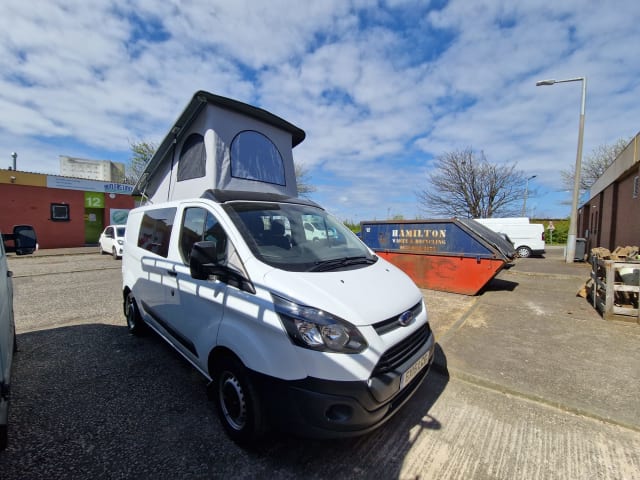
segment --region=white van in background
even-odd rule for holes
[[[503,218],[484,218],[474,219],[478,222],[499,233],[507,235],[513,243],[518,256],[524,258],[534,255],[541,255],[545,253],[545,241],[544,226],[540,224],[531,224],[528,217],[505,217]]]

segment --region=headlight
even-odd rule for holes
[[[312,307],[299,305],[276,295],[272,294],[275,308],[287,332],[294,344],[306,348],[319,351],[329,351],[343,353],[359,353],[367,347],[367,342],[357,328],[344,320],[327,312]]]
[[[124,243],[125,242],[121,239],[118,239],[117,242],[119,245],[123,245]]]

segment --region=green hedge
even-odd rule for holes
[[[569,226],[569,219],[532,219],[530,223],[538,223],[543,225],[545,229],[545,240],[548,245],[565,245],[567,241]],[[548,230],[549,222],[553,222],[555,228],[553,232]]]

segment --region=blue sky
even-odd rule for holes
[[[479,0],[425,1],[396,0],[250,1],[184,1],[32,0],[28,2],[3,2],[0,23],[0,157],[1,168],[11,166],[11,152],[17,152],[19,170],[59,174],[59,155],[127,162],[130,141],[160,141],[196,90],[202,89],[262,107],[305,129],[308,138],[294,150],[294,158],[309,169],[311,181],[318,189],[311,197],[342,219],[356,222],[402,214],[407,219],[423,216],[414,192],[427,188],[427,176],[434,158],[445,152],[472,147],[494,163],[515,163],[532,179],[527,203],[529,216],[568,217],[571,194],[562,190],[560,171],[571,168],[575,161],[581,89],[578,82],[535,88],[537,79],[588,77],[584,154],[599,145],[634,136],[640,129],[640,65],[638,57],[640,2],[630,0],[608,1],[568,0],[561,2]]]

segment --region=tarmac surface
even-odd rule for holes
[[[631,429],[640,431],[640,323],[621,321],[605,321],[589,302],[576,294],[589,277],[591,267],[588,263],[578,262],[568,264],[563,260],[564,247],[550,246],[543,258],[517,259],[512,267],[501,271],[476,297],[423,289],[431,325],[440,348],[435,360],[435,368],[465,380]],[[39,250],[33,256],[96,254],[98,246]]]
[[[640,324],[604,320],[587,300],[575,295],[589,277],[590,265],[582,263],[565,264],[561,248],[549,248],[545,258],[518,259],[512,268],[502,271],[475,297],[423,289],[430,320],[438,342],[436,364],[419,391],[391,421],[370,435],[346,440],[326,442],[277,436],[254,452],[243,451],[225,436],[205,398],[205,384],[200,376],[157,337],[137,338],[127,334],[120,306],[120,262],[98,254],[97,246],[72,249],[41,250],[32,256],[10,258],[16,289],[16,313],[19,349],[15,363],[10,448],[0,455],[1,480],[36,478],[275,478],[291,479],[386,478],[508,479],[519,478],[577,479],[585,478],[640,479]]]
[[[591,265],[579,262],[568,264],[563,260],[563,248],[550,247],[544,258],[517,259],[513,267],[498,274],[478,296],[470,297],[425,290],[424,295],[430,311],[432,326],[446,359],[436,358],[440,366],[445,364],[451,376],[461,378],[501,391],[537,401],[572,412],[640,431],[640,325],[632,321],[605,321],[587,300],[576,294],[589,278]],[[452,304],[458,305],[450,317],[448,311]]]

